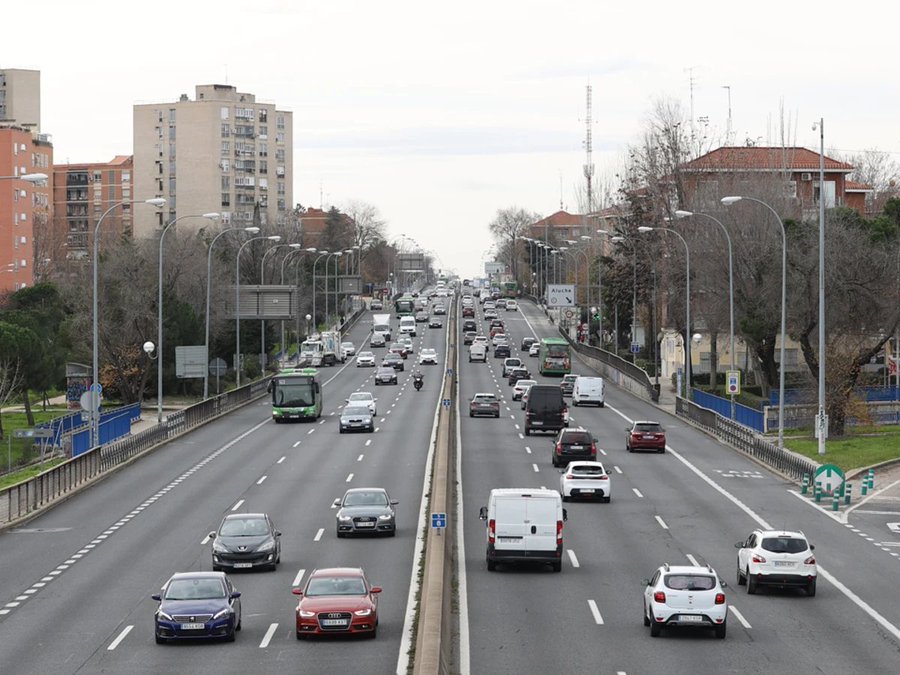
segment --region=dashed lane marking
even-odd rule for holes
[[[595,623],[598,625],[603,625],[604,623],[602,616],[600,613],[596,603],[593,599],[589,599],[588,602],[589,607],[594,619]]]
[[[231,511],[237,511],[243,505],[245,501],[244,499],[240,499],[239,501],[235,503],[233,507],[232,506]]]
[[[107,648],[108,651],[114,651],[117,647],[131,631],[134,626],[132,625],[127,625],[121,632],[110,644]]]
[[[569,557],[571,563],[574,568],[579,568],[580,566],[579,562],[573,550],[567,548],[567,553]]]
[[[321,540],[322,536],[324,533],[324,528],[320,528],[317,532],[314,538],[314,541],[317,542]]]
[[[268,647],[268,646],[278,627],[279,623],[272,623],[267,630],[262,640],[259,645],[261,649]]]
[[[636,488],[632,488],[633,491],[635,495],[639,498],[643,498],[643,494]]]
[[[668,530],[669,528],[668,526],[660,516],[656,515],[655,518],[662,528]]]
[[[258,479],[256,483],[257,485],[261,485],[267,478],[267,475],[264,475]]]
[[[698,563],[696,559],[692,554],[688,553],[687,552],[686,557],[693,566],[698,566]]]
[[[751,629],[752,627],[739,610],[733,605],[729,605],[729,609],[734,615],[742,625],[746,629]]]

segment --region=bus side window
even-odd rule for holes
[[[320,386],[319,382],[315,382],[315,391],[316,393],[320,393]]]

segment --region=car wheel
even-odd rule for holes
[[[607,496],[603,498],[603,501],[606,503],[610,503],[611,501],[611,496]]]
[[[646,626],[650,626],[651,622],[645,608],[644,608],[642,612],[643,625]]]
[[[368,634],[368,638],[371,639],[375,639],[377,635],[377,627],[376,627]]]
[[[665,449],[664,447],[657,450],[658,453],[661,454],[665,453]]]
[[[655,621],[651,619],[650,624],[650,633],[651,637],[659,637],[662,628],[660,624]]]
[[[557,573],[561,572],[562,565],[560,560],[552,563],[552,572]]]
[[[816,578],[807,583],[805,590],[808,597],[814,597],[816,594]]]
[[[747,592],[750,596],[757,593],[757,580],[755,576],[749,574],[749,569],[746,574],[747,586]]]
[[[299,640],[303,640],[305,636],[300,632],[296,632],[296,639]]]
[[[727,625],[723,622],[722,624],[715,626],[714,631],[716,639],[723,639],[726,637]]]
[[[219,572],[217,571],[222,571],[222,568],[216,565],[213,565],[212,567],[212,571]]]
[[[470,417],[474,417],[474,413],[470,411],[469,415]]]
[[[736,580],[738,585],[746,585],[746,579],[743,574],[740,567],[738,562],[736,570]]]
[[[231,632],[226,636],[226,641],[229,642],[235,642],[236,638],[236,628],[233,628]]]
[[[338,538],[342,538],[344,537],[344,533],[343,533],[338,529],[336,529],[336,537]]]
[[[499,419],[500,415],[498,411],[494,416],[495,418]]]
[[[525,436],[529,436],[530,434],[530,430],[527,426],[524,430],[524,434]]]
[[[156,644],[164,644],[168,641],[166,639],[162,637],[157,634],[155,634],[155,640]]]
[[[628,445],[626,445],[626,449],[629,453],[633,453],[634,450],[633,450],[632,446]]]
[[[235,628],[236,631],[241,631],[242,629],[242,619],[239,619],[237,624]]]
[[[604,408],[605,407],[605,403],[604,402],[600,402],[599,405],[600,408]]]
[[[563,494],[561,498],[563,502],[569,502],[571,498],[572,497],[566,496],[568,495]]]
[[[496,562],[490,559],[487,559],[487,567],[488,571],[495,571],[496,569]]]
[[[339,428],[339,433],[342,434],[344,433],[344,429],[343,428]]]

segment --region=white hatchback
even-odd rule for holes
[[[377,415],[376,399],[371,392],[356,392],[351,394],[347,400],[346,398],[347,407],[362,406],[367,406],[372,416]]]
[[[536,381],[531,379],[521,379],[514,384],[512,394],[512,400],[517,401],[522,400],[523,394],[531,385],[536,383]]]
[[[611,480],[602,463],[594,461],[571,461],[565,469],[560,471],[560,491],[563,501],[580,498],[599,499],[608,503],[611,499]]]
[[[688,626],[689,627],[712,628],[716,638],[723,639],[726,635],[728,608],[723,584],[711,566],[671,566],[667,563],[656,570],[651,579],[644,581],[645,587],[643,596],[643,621],[645,626],[649,626],[652,638],[659,636],[663,628]]]
[[[362,351],[357,355],[356,359],[356,363],[357,367],[374,367],[376,363],[374,354],[370,351]]]
[[[755,594],[759,586],[765,584],[783,587],[796,586],[803,588],[808,596],[816,596],[817,564],[813,551],[815,546],[809,545],[804,534],[798,531],[778,531],[755,529],[746,540],[735,544],[738,549],[737,564],[737,581],[739,585],[747,585],[748,594]]]
[[[431,348],[423,348],[421,351],[419,360],[420,364],[437,364],[437,353],[435,349]]]

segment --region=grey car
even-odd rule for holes
[[[400,502],[391,499],[384,488],[354,488],[347,491],[342,499],[336,499],[333,504],[339,508],[336,517],[336,533],[339,538],[351,534],[385,534],[389,536],[395,536],[396,528],[395,511],[393,507]]]
[[[339,422],[339,427],[340,433],[352,431],[363,431],[374,432],[374,421],[372,413],[368,405],[354,405],[348,405],[342,410]]]
[[[382,366],[377,369],[375,376],[375,385],[388,384],[398,384],[396,371],[391,366]]]
[[[221,523],[217,531],[208,533],[212,544],[212,566],[214,571],[229,569],[251,569],[261,567],[274,570],[280,561],[281,548],[280,533],[275,527],[269,516],[264,513],[240,513],[227,515]]]

